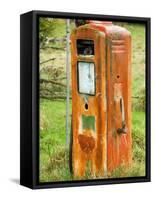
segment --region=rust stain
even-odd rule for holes
[[[95,141],[93,137],[91,136],[87,136],[80,134],[78,137],[79,143],[82,150],[84,152],[88,154],[88,153],[92,153],[93,150],[95,146]]]

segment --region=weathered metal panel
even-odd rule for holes
[[[104,176],[105,175],[120,165],[130,165],[132,160],[132,150],[131,127],[131,68],[130,64],[131,58],[131,38],[130,34],[126,29],[113,25],[110,23],[101,23],[91,22],[90,24],[79,27],[71,34],[72,48],[72,106],[73,128],[73,167],[75,176],[84,176],[86,169],[86,163],[90,161],[91,163],[91,173]],[[77,63],[80,62],[94,62],[95,70],[95,94],[94,91],[94,80],[90,84],[83,87],[84,89],[83,93],[79,90],[78,85],[79,78],[77,74]],[[90,51],[88,45],[81,42],[81,46],[87,48],[86,52],[92,52],[91,55],[78,55],[76,41],[81,39],[94,40],[94,50]],[[89,117],[94,116],[90,127],[88,120],[84,120],[84,117]],[[82,80],[86,74],[86,69],[82,75]],[[86,77],[82,84],[87,84]],[[84,90],[90,91],[89,88],[93,88],[92,92],[88,92]],[[90,72],[89,76],[93,76],[94,72]],[[94,129],[93,123],[96,125]],[[85,52],[80,49],[80,52]],[[82,94],[84,93],[90,93],[88,94]]]
[[[72,107],[73,129],[73,170],[75,176],[84,176],[86,170],[86,166],[89,160],[91,164],[90,168],[92,174],[104,174],[104,168],[106,160],[106,141],[107,143],[106,136],[106,80],[105,55],[106,57],[105,46],[105,34],[93,29],[91,29],[89,25],[84,25],[86,26],[80,27],[73,32],[71,36],[72,52]],[[92,63],[93,61],[94,71],[91,67],[90,71],[90,75],[92,79],[91,84],[83,86],[84,92],[89,94],[80,93],[78,86],[78,81],[80,80],[77,74],[77,63],[82,61]],[[77,40],[81,39],[94,40],[94,49],[95,55],[90,55],[86,56],[77,54]],[[81,72],[83,77],[87,75],[86,74],[88,68]],[[92,93],[86,90],[92,87]],[[87,84],[86,77],[82,84]],[[103,120],[105,123],[101,124]],[[95,76],[93,75],[95,70]]]
[[[107,33],[108,41],[108,45],[107,49],[108,55],[107,69],[108,79],[107,77],[108,103],[108,157],[107,155],[108,161],[108,171],[111,171],[117,167],[121,165],[130,166],[132,159],[132,152],[131,129],[131,69],[130,64],[131,40],[130,33],[124,29],[116,26]]]

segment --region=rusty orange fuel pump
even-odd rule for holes
[[[112,22],[94,21],[88,21],[88,23],[74,29],[71,35],[71,51],[72,73],[72,130],[73,134],[72,157],[73,172],[75,176],[84,176],[88,165],[92,174],[104,176],[106,175],[117,167],[121,165],[129,166],[131,164],[132,156],[131,122],[131,68],[130,64],[131,58],[131,35],[126,29],[112,24]]]

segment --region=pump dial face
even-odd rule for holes
[[[95,74],[94,63],[90,62],[78,62],[78,85],[79,93],[87,94],[91,95],[95,95]]]

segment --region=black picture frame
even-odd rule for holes
[[[67,187],[77,186],[96,185],[113,184],[126,183],[149,182],[151,178],[151,161],[150,156],[151,142],[150,129],[151,109],[150,94],[151,88],[150,84],[151,80],[150,64],[151,48],[151,18],[121,16],[103,15],[94,14],[74,13],[61,12],[39,11],[32,11],[24,14],[21,14],[20,19],[20,184],[27,187],[35,189],[44,188]],[[145,76],[146,84],[146,175],[143,177],[115,178],[98,180],[87,180],[65,181],[61,182],[39,183],[39,115],[39,50],[38,21],[39,17],[48,17],[76,19],[84,19],[107,20],[123,22],[144,23],[146,27],[146,78]]]

